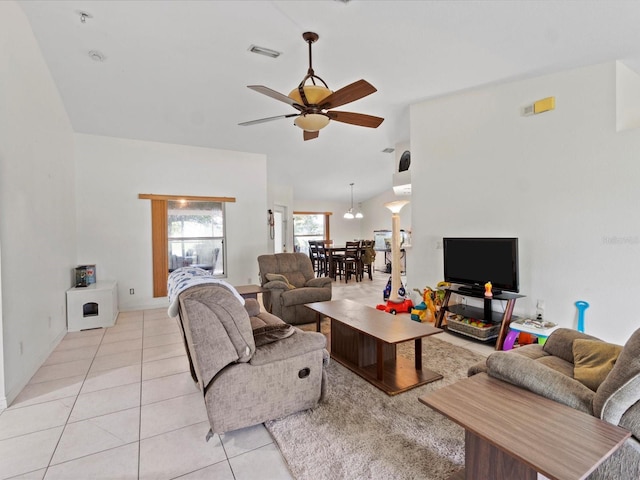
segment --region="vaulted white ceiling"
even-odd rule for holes
[[[355,201],[363,201],[390,188],[395,156],[381,151],[409,139],[409,104],[477,86],[613,60],[624,60],[633,68],[640,53],[640,4],[637,0],[579,1],[411,1],[353,0],[347,3],[330,0],[308,1],[113,1],[21,1],[76,132],[261,153],[267,154],[270,181],[293,185],[296,199],[349,201],[349,183],[355,182]],[[298,84],[308,70],[307,45],[301,38],[304,31],[316,31],[321,37],[313,47],[313,67],[334,91],[362,77],[374,85],[379,92],[338,109],[385,117],[385,121],[377,130],[332,122],[314,140],[303,142],[301,131],[288,119],[244,127],[239,122],[295,112],[289,106],[245,88],[251,84],[265,85],[286,95]],[[275,60],[247,51],[252,44],[284,52]],[[105,62],[96,62],[87,55],[93,49],[105,54]],[[78,11],[84,11],[93,16],[82,23]]]

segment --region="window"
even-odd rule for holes
[[[181,267],[190,266],[198,267],[212,272],[214,276],[221,277],[225,276],[224,247],[224,203],[220,202],[180,201],[167,201],[168,215],[168,238],[169,272]]]
[[[175,269],[186,266],[196,266],[211,271],[215,277],[225,277],[227,273],[226,269],[224,202],[236,202],[234,197],[204,197],[140,194],[139,199],[151,199],[152,227],[153,288],[153,297],[167,297],[167,284],[168,274]]]
[[[293,218],[294,222],[294,248],[296,252],[309,253],[308,240],[329,240],[329,226],[330,212],[294,212]]]

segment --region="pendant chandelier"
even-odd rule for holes
[[[347,219],[355,219],[353,218],[359,219],[363,218],[363,215],[361,211],[360,204],[358,209],[356,213],[354,213],[353,200],[353,187],[354,183],[350,183],[351,191],[351,205],[348,211],[344,214],[344,218]]]

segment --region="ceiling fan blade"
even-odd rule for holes
[[[319,135],[319,131],[312,132],[308,131],[304,130],[306,131],[303,131],[303,137],[305,141],[317,138]]]
[[[323,100],[320,106],[323,109],[330,109],[355,101],[371,94],[378,90],[366,81],[361,79],[334,92]]]
[[[265,86],[259,85],[249,85],[248,88],[280,101],[288,104],[301,111],[304,110],[304,106],[298,104],[294,100],[287,96]]]
[[[331,120],[365,127],[376,128],[385,120],[383,118],[364,114],[340,111],[330,111],[325,113]]]
[[[243,126],[248,126],[256,124],[263,123],[267,122],[284,118],[288,118],[297,116],[300,114],[294,113],[296,114],[291,114],[275,116],[244,122],[237,124]]]

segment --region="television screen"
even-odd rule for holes
[[[496,292],[503,290],[514,292],[519,292],[518,269],[518,238],[443,238],[444,260],[444,278],[446,282],[461,284],[484,290],[484,284],[490,281]]]

